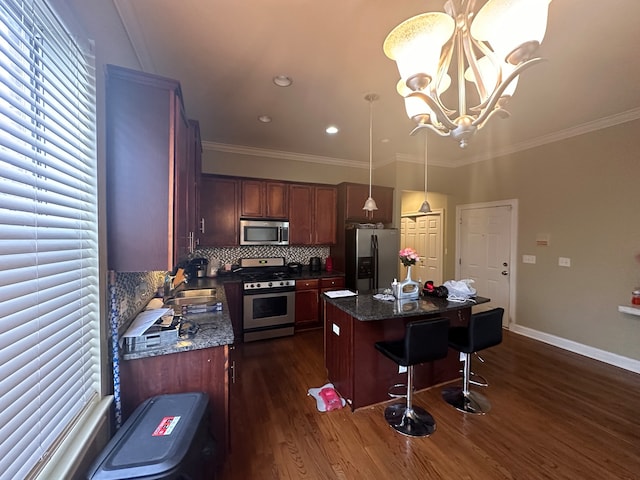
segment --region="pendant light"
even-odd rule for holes
[[[431,209],[430,205],[427,200],[427,170],[428,164],[427,166],[428,148],[428,144],[426,130],[425,133],[425,140],[424,155],[425,159],[424,170],[424,201],[421,206],[419,210],[420,213],[430,213]]]
[[[373,108],[373,102],[379,99],[378,95],[374,93],[370,93],[365,96],[365,100],[369,102],[369,196],[365,202],[363,208],[366,211],[370,211],[377,210],[378,208],[375,201],[372,197],[372,146],[373,140],[372,130]]]

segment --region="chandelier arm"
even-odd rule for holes
[[[437,120],[443,125],[443,129],[448,131],[453,129],[458,126],[450,120],[440,105],[432,98],[428,95],[424,93],[419,91],[420,92],[412,92],[407,95],[407,97],[415,97],[419,98],[425,102],[431,109]]]
[[[498,72],[495,85],[493,85],[493,89],[496,89],[502,81],[502,70],[500,66],[500,63],[497,59],[493,51],[483,42],[470,37],[472,44],[478,48],[491,62]],[[484,93],[480,91],[476,82],[478,92],[480,95],[481,102],[477,105],[473,107],[470,107],[470,110],[476,112],[480,112],[484,109],[491,98],[491,96],[487,94],[485,89]],[[476,79],[480,78],[484,87],[484,82],[477,66],[478,57],[474,56],[473,58],[475,63],[472,64],[469,60],[470,65],[473,70],[473,74]]]
[[[461,116],[467,115],[467,111],[466,92],[464,74],[464,57],[463,53],[464,49],[464,36],[460,29],[456,28],[454,35],[455,48],[457,57],[458,94],[458,114]]]
[[[481,100],[480,106],[487,101],[486,100],[489,96],[487,93],[487,89],[485,85],[484,79],[481,74],[478,64],[478,59],[473,50],[472,45],[480,46],[480,42],[474,39],[469,35],[468,35],[463,37],[463,43],[465,56],[473,73],[475,80],[476,90],[478,93]],[[471,110],[474,110],[478,107],[472,107]],[[497,83],[492,87],[494,88],[499,84]]]
[[[522,63],[512,71],[510,75],[508,75],[496,89],[491,96],[481,114],[472,123],[473,126],[483,125],[498,103],[502,95],[502,94],[512,81],[525,70],[545,60],[541,58],[533,58]],[[497,109],[502,109],[499,105]]]
[[[418,133],[418,132],[424,128],[427,128],[436,133],[440,136],[445,137],[449,136],[449,131],[447,130],[441,130],[434,126],[430,123],[419,123],[410,133],[410,135],[413,136]]]
[[[477,126],[478,131],[484,127],[489,121],[492,118],[496,115],[499,115],[502,119],[508,118],[511,116],[510,112],[505,109],[501,107],[500,108],[496,108],[492,110],[487,114],[482,123]]]

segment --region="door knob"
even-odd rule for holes
[[[507,276],[508,274],[509,273],[505,270],[504,269],[501,273],[503,276]]]

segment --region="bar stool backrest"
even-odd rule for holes
[[[448,348],[448,339],[449,321],[446,317],[437,319],[421,320],[406,324],[405,339],[405,357],[407,365],[415,365],[443,358],[447,356]]]
[[[502,340],[502,321],[504,312],[503,308],[498,307],[487,311],[472,314],[470,319],[468,333],[469,349],[464,351],[475,352],[500,344]]]

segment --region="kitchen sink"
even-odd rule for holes
[[[207,305],[217,303],[217,290],[214,288],[205,288],[201,289],[183,290],[176,293],[175,297],[165,300],[164,305],[168,307],[175,306],[200,305]]]
[[[182,290],[176,293],[175,298],[199,297],[217,297],[217,292],[216,288],[205,288],[201,289]]]

